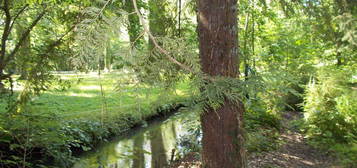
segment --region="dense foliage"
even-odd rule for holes
[[[334,140],[338,142],[346,142],[353,143],[356,139],[356,123],[357,119],[355,115],[357,111],[355,99],[357,93],[355,89],[355,81],[352,76],[355,70],[349,69],[344,70],[342,69],[326,68],[319,70],[317,77],[312,80],[307,87],[304,109],[305,111],[305,117],[308,123],[308,133],[314,136],[331,140]]]
[[[277,146],[282,116],[288,111],[299,111],[305,115],[298,125],[314,145],[331,147],[327,150],[336,151],[345,165],[350,166],[356,163],[357,123],[357,3],[352,0],[240,0],[239,5],[238,25],[239,31],[240,79],[219,77],[211,79],[202,73],[198,53],[198,44],[195,19],[196,3],[190,0],[162,0],[136,1],[141,15],[138,16],[131,0],[15,0],[0,0],[0,29],[1,35],[0,70],[0,167],[44,167],[53,162],[60,167],[70,167],[74,160],[74,154],[93,149],[95,145],[136,125],[145,124],[145,120],[169,110],[172,106],[184,102],[198,112],[202,112],[204,108],[212,107],[218,109],[226,99],[237,102],[242,100],[247,110],[246,115],[247,149],[252,152],[272,150]],[[200,150],[200,135],[199,126],[193,124],[192,135],[183,138],[182,142],[190,150],[182,149],[181,153]],[[61,74],[61,71],[70,71],[71,75]],[[83,76],[80,72],[92,72]],[[145,30],[143,26],[149,26],[149,30]],[[153,35],[154,39],[149,37],[148,32]]]
[[[322,146],[334,146],[332,148],[343,154],[348,154],[345,158],[348,165],[352,166],[357,161],[355,157],[351,156],[357,152],[355,147],[357,138],[356,130],[357,126],[357,104],[355,100],[357,95],[356,86],[356,79],[354,79],[355,69],[337,69],[334,67],[325,67],[318,71],[316,78],[311,79],[311,80],[307,87],[304,106],[306,124],[305,127],[307,135],[314,139],[315,144]],[[348,144],[351,150],[346,150],[346,148],[337,144]]]

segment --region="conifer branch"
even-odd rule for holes
[[[132,0],[134,5],[135,11],[138,16],[143,27],[145,32],[147,33],[149,37],[152,41],[155,46],[159,51],[160,52],[166,56],[171,62],[177,65],[183,69],[193,74],[195,74],[195,72],[189,67],[180,62],[171,56],[170,57],[170,53],[159,45],[154,36],[152,35],[144,21],[144,20],[137,6],[137,4],[136,0]]]

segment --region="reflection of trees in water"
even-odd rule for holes
[[[117,156],[116,160],[118,167],[123,168],[127,168],[131,167],[132,159],[132,154],[133,140],[131,139],[125,139],[127,140],[122,140],[116,147],[116,152]]]
[[[102,155],[97,155],[96,157],[96,161],[99,166],[97,167],[101,168],[104,167],[102,168],[106,167],[104,165],[108,164],[108,151],[104,152],[103,151]]]
[[[156,128],[158,129],[151,130],[149,134],[150,134],[151,153],[152,157],[151,162],[151,167],[154,168],[162,168],[167,165],[167,159],[166,152],[164,146],[162,132],[161,127]]]
[[[180,121],[176,120],[169,120],[168,122],[164,122],[153,126],[148,129],[144,130],[133,136],[126,139],[122,139],[118,142],[109,144],[105,146],[100,151],[94,152],[91,156],[84,159],[77,163],[74,168],[144,168],[148,167],[155,168],[162,168],[168,165],[168,161],[171,157],[172,151],[175,147],[177,139],[182,132],[186,130],[181,128],[183,128]],[[149,154],[145,152],[145,151],[151,152]]]
[[[95,167],[98,168],[122,168],[123,164],[125,166],[130,164],[130,160],[126,159],[125,158],[124,162],[120,163],[117,162],[117,157],[115,157],[115,153],[114,146],[111,145],[110,148],[105,148],[108,150],[104,150],[104,152],[99,153],[96,157],[96,165],[99,165]],[[86,167],[81,167],[84,168],[88,168]]]
[[[114,163],[113,164],[109,164],[108,167],[109,168],[119,168],[118,165],[119,164]]]
[[[177,130],[176,132],[177,127],[176,126],[176,122],[172,121],[169,125],[168,123],[168,127],[167,129],[168,135],[165,135],[165,140],[169,141],[167,142],[166,143],[166,149],[168,150],[167,153],[170,158],[169,159],[171,162],[174,158],[174,157],[176,150],[177,134]]]
[[[171,126],[172,132],[174,139],[178,139],[177,138],[176,126],[175,122],[171,122]]]
[[[164,144],[166,151],[167,156],[171,157],[168,159],[171,160],[172,155],[174,148],[175,150],[176,144],[176,137],[177,139],[176,130],[176,125],[174,121],[172,121],[164,125],[162,125],[164,141]]]
[[[144,135],[139,135],[134,138],[133,154],[134,158],[133,160],[133,164],[132,168],[144,168],[145,166],[145,161],[143,145],[144,139]]]

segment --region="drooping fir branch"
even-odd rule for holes
[[[136,0],[132,0],[135,10],[136,14],[137,14],[144,29],[145,33],[147,33],[150,39],[158,50],[168,58],[168,60],[177,65],[183,69],[193,74],[197,74],[197,72],[195,72],[189,67],[180,62],[171,56],[169,52],[160,46],[154,36],[152,35],[144,21],[144,20],[137,6],[137,4]]]
[[[108,5],[111,1],[112,0],[107,0],[106,2],[100,10],[94,19],[95,20],[97,20],[101,14],[102,14],[104,10]]]

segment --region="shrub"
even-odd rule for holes
[[[271,113],[271,111],[268,111],[267,106],[261,99],[257,101],[253,101],[251,105],[246,107],[246,112],[244,115],[247,142],[246,140],[246,147],[249,152],[258,152],[274,150],[279,146],[279,132],[281,128],[281,124],[279,115]]]
[[[342,166],[348,168],[353,168],[356,166],[357,160],[357,143],[352,144],[348,145],[344,144],[337,144],[331,147],[332,150],[335,151],[336,156],[338,157],[341,162]]]
[[[312,79],[306,90],[304,108],[305,113],[304,113],[307,126],[307,134],[311,137],[317,138],[326,143],[349,143],[356,142],[357,134],[357,90],[352,86],[357,84],[353,80],[353,71],[346,69],[338,69],[331,67],[326,67],[319,70],[315,79]]]

